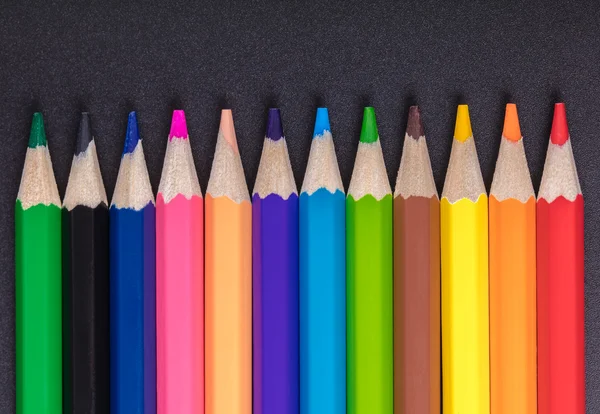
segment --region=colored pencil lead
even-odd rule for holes
[[[360,138],[360,142],[365,143],[371,143],[375,142],[379,140],[379,136],[378,131],[376,120],[375,111],[373,107],[365,107],[364,109],[363,120]]]
[[[133,111],[129,113],[128,118],[127,128],[124,146],[123,154],[133,153],[140,139],[138,128],[136,112]]]
[[[276,108],[270,108],[268,112],[267,126],[266,131],[266,137],[274,141],[276,141],[284,137],[283,129],[281,121],[280,109]]]
[[[555,107],[552,126],[551,133],[551,140],[553,144],[559,145],[563,145],[569,139],[569,135],[568,126],[566,115],[566,111],[564,103],[557,103]]]
[[[408,119],[406,131],[407,135],[415,140],[417,140],[425,135],[424,133],[424,129],[422,124],[420,111],[418,106],[411,106],[409,109]]]
[[[43,118],[43,115],[39,112],[33,113],[32,123],[30,131],[29,143],[28,144],[29,148],[34,148],[40,146],[47,146],[46,136]]]

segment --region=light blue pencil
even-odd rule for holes
[[[334,148],[327,108],[318,108],[309,158],[300,197],[300,225],[299,230],[300,246],[300,414],[346,414],[346,320],[345,251],[345,196]]]

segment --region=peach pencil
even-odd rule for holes
[[[205,408],[207,414],[251,414],[252,410],[252,208],[236,139],[231,109],[224,109],[221,114],[221,122],[205,202],[206,224],[205,246],[206,250],[205,287],[205,373],[206,377]]]

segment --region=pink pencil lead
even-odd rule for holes
[[[172,140],[173,138],[177,138],[188,139],[188,133],[185,115],[185,112],[182,110],[173,110],[172,121],[169,136],[169,140]]]

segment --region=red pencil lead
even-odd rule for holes
[[[563,103],[556,103],[555,106],[553,121],[551,132],[551,143],[558,145],[564,145],[569,138],[568,126],[567,122],[565,104]]]

